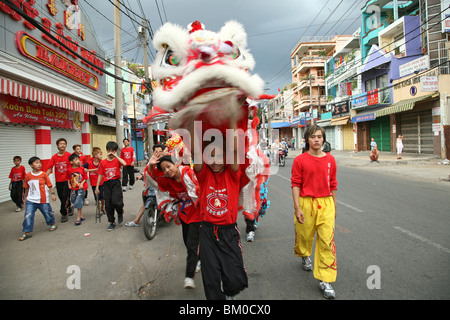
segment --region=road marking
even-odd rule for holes
[[[343,202],[339,200],[337,200],[337,203],[341,205],[345,206],[357,212],[361,213],[365,212],[357,208]]]
[[[394,229],[395,229],[414,238],[419,240],[432,246],[433,246],[439,250],[441,250],[450,254],[450,249],[433,242],[434,241],[432,241],[421,236],[404,229],[400,228],[402,227],[395,226]]]

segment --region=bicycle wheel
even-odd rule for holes
[[[147,239],[151,240],[155,237],[156,233],[157,223],[157,211],[156,211],[154,206],[150,206],[147,208],[145,208],[144,213],[142,218],[143,220],[143,225],[144,233]]]

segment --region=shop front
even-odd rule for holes
[[[1,4],[0,9],[0,29],[3,35],[0,39],[0,132],[2,139],[0,139],[0,203],[9,200],[8,185],[8,174],[13,165],[13,157],[17,155],[22,157],[22,164],[29,173],[28,159],[33,156],[41,158],[44,171],[52,155],[57,152],[56,144],[57,138],[65,138],[67,142],[67,151],[72,152],[73,144],[81,144],[83,154],[90,155],[91,147],[91,134],[89,124],[89,116],[95,113],[95,105],[104,105],[106,101],[106,85],[103,60],[105,55],[96,38],[94,29],[89,19],[79,6],[70,1],[48,1],[43,6],[33,1],[24,2],[20,1],[12,2],[20,8]],[[25,12],[26,16],[22,16],[19,12]]]

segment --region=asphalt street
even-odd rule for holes
[[[100,223],[95,223],[93,197],[90,193],[91,205],[84,208],[86,220],[81,226],[74,226],[74,216],[66,223],[60,223],[57,212],[58,230],[49,232],[42,215],[37,212],[33,237],[23,242],[19,242],[23,212],[15,213],[13,203],[1,203],[0,262],[0,299],[67,300],[80,299],[163,300],[205,300],[200,273],[195,276],[197,288],[188,290],[183,288],[186,253],[181,236],[181,227],[172,223],[160,223],[155,239],[147,241],[141,228],[127,228],[123,224],[110,233],[106,231],[108,224],[105,216]],[[349,167],[338,163],[338,205],[335,236],[339,277],[334,285],[337,300],[450,299],[448,266],[450,262],[449,204],[450,182],[428,182],[365,168]],[[288,157],[286,166],[270,177],[269,188],[270,209],[260,222],[255,241],[251,243],[245,242],[245,225],[242,215],[238,220],[246,268],[250,286],[236,297],[240,300],[323,300],[317,281],[310,272],[302,271],[300,260],[293,254],[294,222],[290,183],[290,173],[293,157]],[[138,181],[134,189],[125,192],[125,222],[134,218],[141,204],[142,182]],[[56,202],[51,204],[55,210],[60,203]]]

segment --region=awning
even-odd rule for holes
[[[271,124],[271,128],[274,129],[288,127],[290,126],[290,123],[288,122],[272,122]]]
[[[80,112],[87,114],[94,115],[95,113],[95,109],[92,105],[84,103],[79,102],[63,96],[29,86],[15,81],[0,77],[0,93],[5,94],[24,99],[45,104],[48,105]]]
[[[437,96],[439,94],[433,93],[427,95],[410,99],[405,99],[393,104],[390,106],[382,109],[375,112],[375,117],[379,117],[395,113],[403,112],[405,111],[412,110],[416,102],[418,102],[424,100],[433,96]]]
[[[331,121],[331,126],[344,125],[346,125],[348,122],[350,118],[350,116],[343,116],[345,117],[333,118]]]

